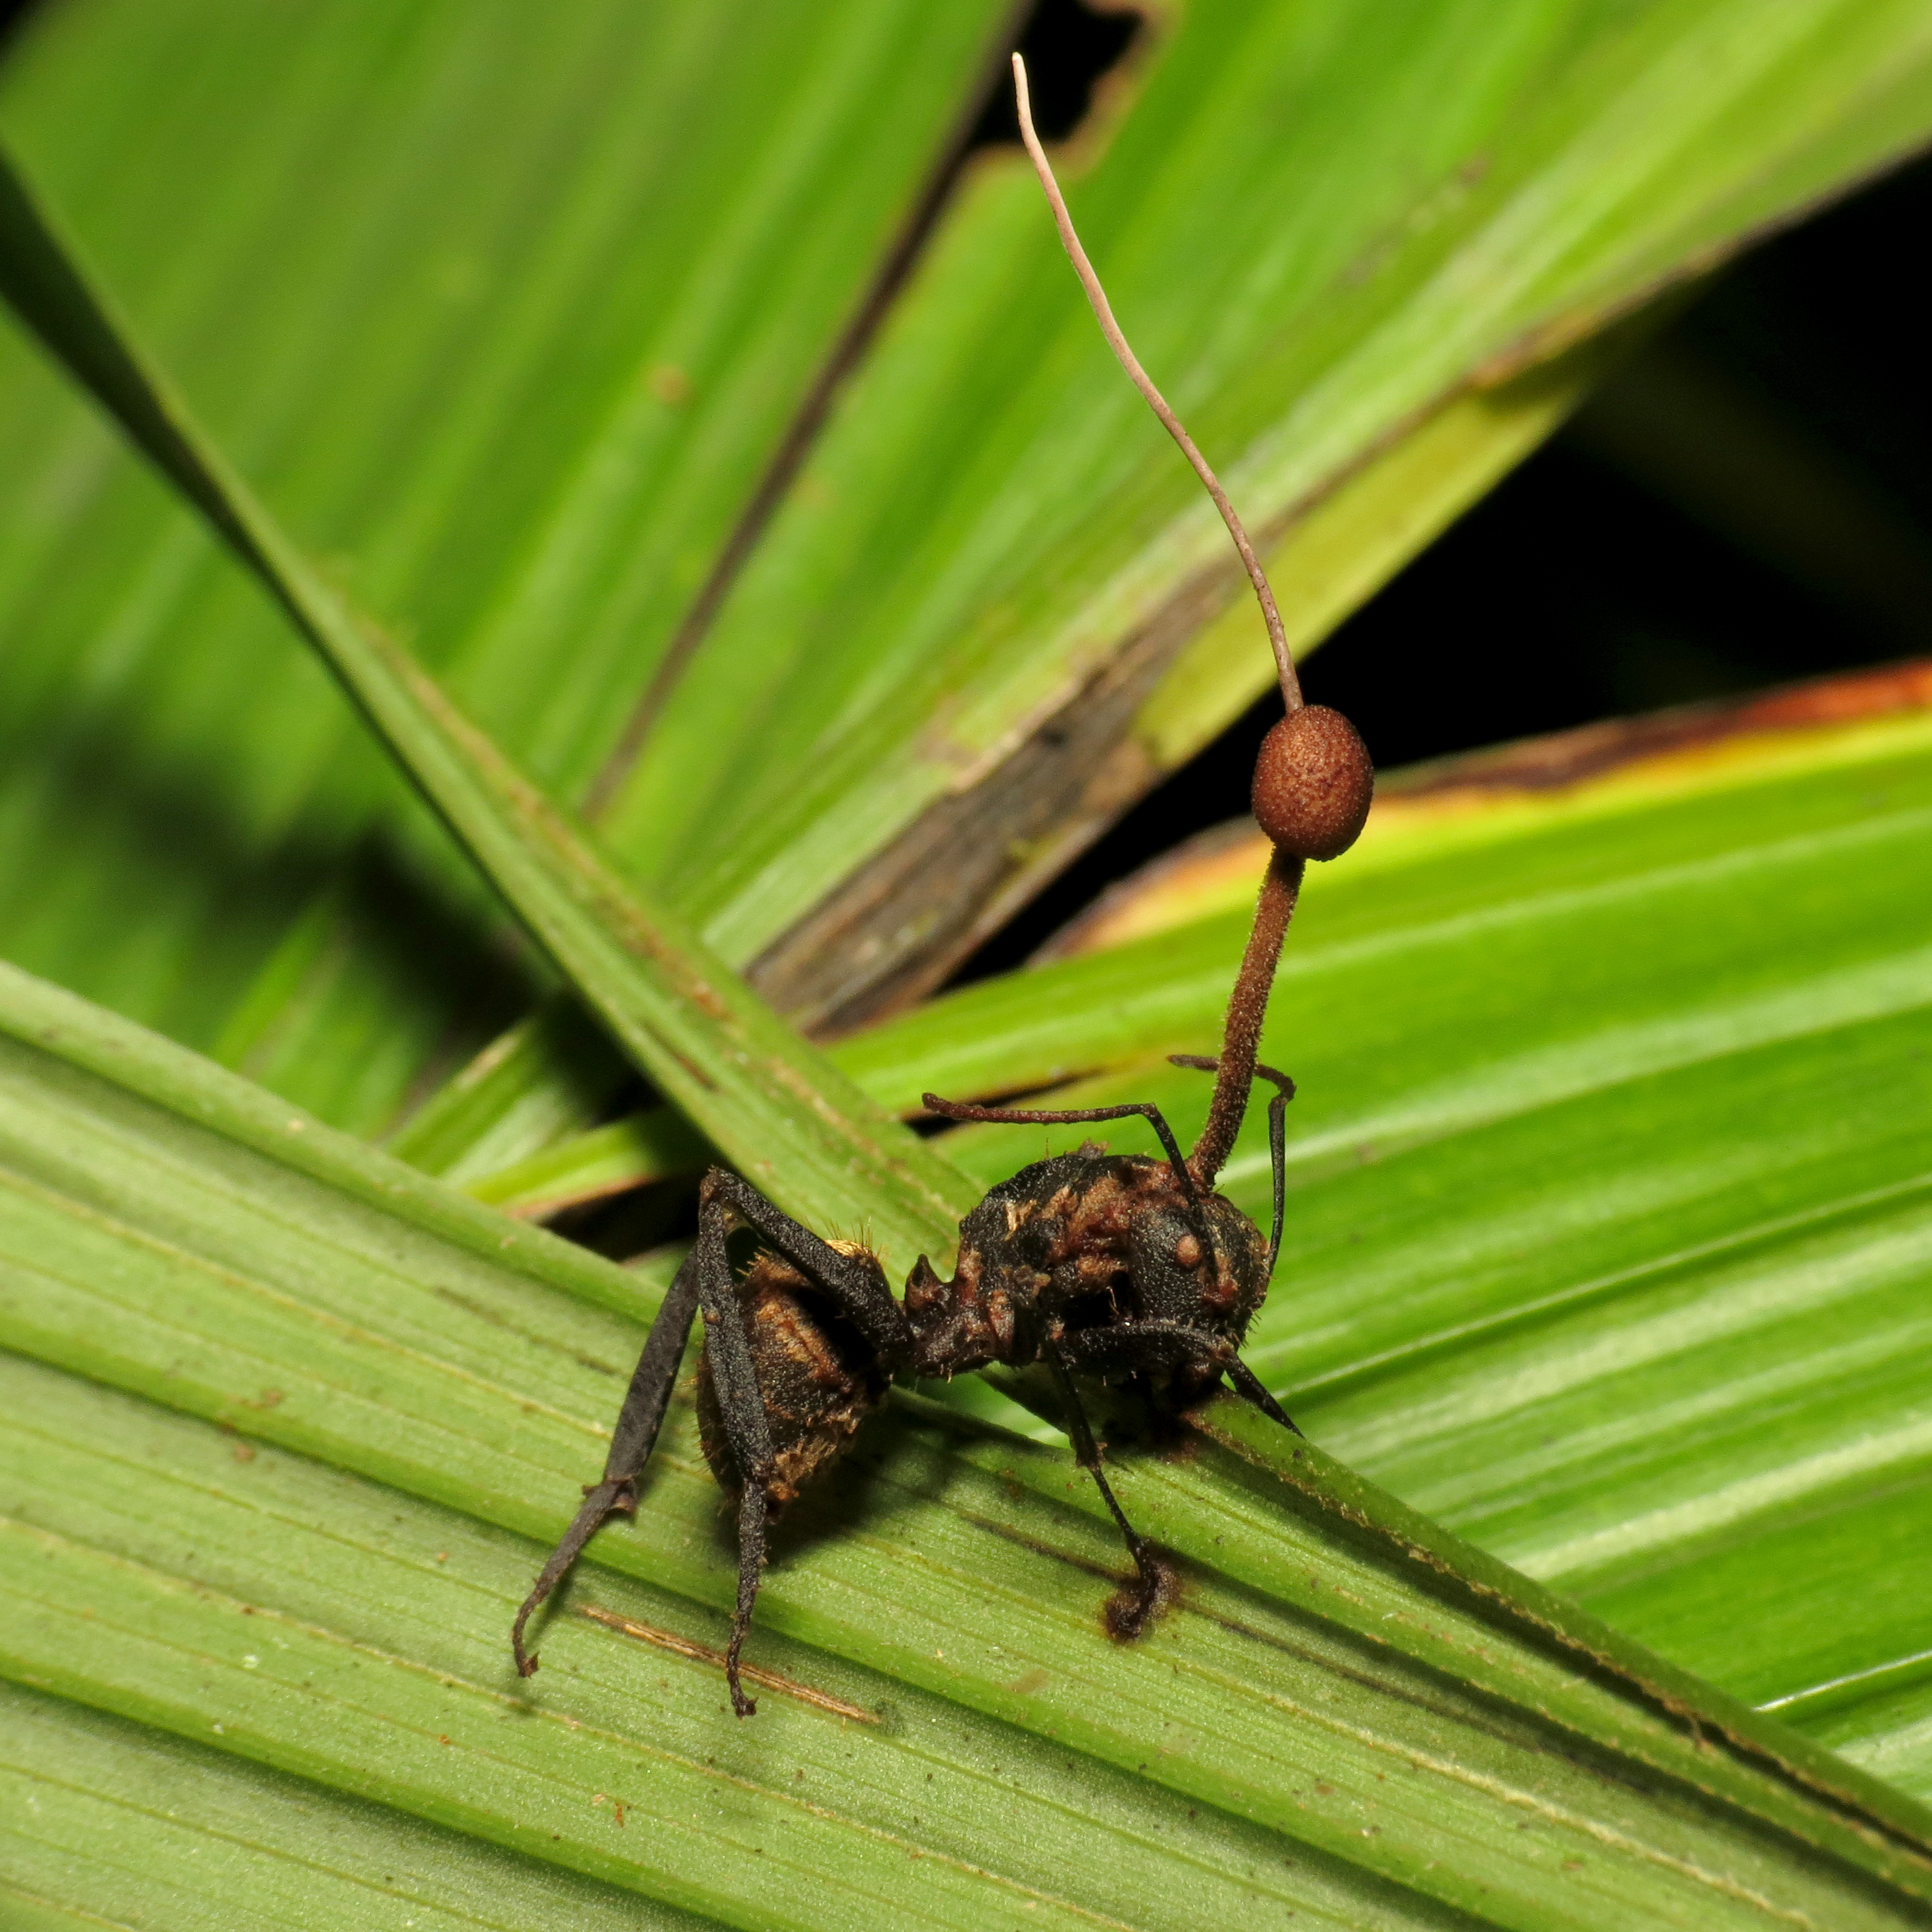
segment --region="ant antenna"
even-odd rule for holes
[[[1274,846],[1228,1009],[1213,1097],[1202,1134],[1184,1165],[1195,1185],[1207,1192],[1231,1150],[1248,1102],[1269,992],[1308,860],[1333,859],[1353,844],[1365,822],[1372,796],[1373,769],[1360,736],[1345,716],[1327,706],[1305,705],[1274,594],[1241,522],[1210,467],[1129,346],[1078,236],[1033,122],[1024,62],[1017,52],[1012,57],[1020,131],[1068,254],[1109,347],[1196,472],[1222,515],[1253,587],[1268,631],[1287,715],[1267,735],[1258,758],[1252,798],[1256,818]]]

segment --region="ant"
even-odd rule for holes
[[[764,1566],[767,1524],[844,1450],[894,1381],[1043,1364],[1056,1386],[1076,1461],[1092,1475],[1134,1558],[1136,1581],[1108,1624],[1117,1636],[1135,1635],[1158,1608],[1166,1581],[1150,1546],[1132,1526],[1106,1480],[1076,1378],[1139,1376],[1160,1410],[1184,1412],[1226,1378],[1240,1396],[1290,1430],[1296,1426],[1237,1352],[1267,1288],[1281,1243],[1285,1210],[1284,1118],[1293,1082],[1256,1058],[1268,994],[1307,860],[1336,857],[1354,842],[1370,808],[1373,773],[1360,738],[1338,712],[1304,704],[1274,598],[1245,532],[1212,471],[1128,347],[1076,232],[1031,119],[1024,62],[1012,57],[1022,134],[1066,250],[1111,348],[1202,480],[1228,526],[1260,602],[1280,675],[1286,713],[1263,742],[1253,784],[1252,809],[1273,846],[1216,1058],[1173,1055],[1174,1063],[1215,1075],[1204,1131],[1186,1156],[1155,1104],[1051,1111],[987,1107],[923,1096],[927,1109],[951,1120],[1069,1124],[1144,1116],[1166,1156],[1110,1156],[1096,1143],[1034,1164],[993,1189],[961,1223],[956,1273],[943,1281],[922,1255],[896,1300],[877,1258],[857,1243],[824,1240],[785,1214],[740,1177],[714,1166],[700,1186],[698,1234],[650,1331],[618,1420],[605,1468],[518,1612],[512,1642],[520,1675],[538,1667],[523,1644],[526,1625],[609,1515],[635,1513],[638,1482],[663,1421],[695,1313],[704,1320],[698,1406],[703,1449],[715,1476],[737,1498],[740,1571],[726,1669],[734,1710],[744,1718],[756,1709],[740,1686],[740,1661]],[[1269,1103],[1274,1213],[1268,1238],[1214,1184],[1233,1145],[1258,1074],[1278,1089]],[[727,1240],[743,1227],[758,1245],[742,1276],[734,1276]]]

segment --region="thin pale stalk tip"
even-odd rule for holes
[[[1100,279],[1081,243],[1032,118],[1028,79],[1023,57],[1016,51],[1012,56],[1017,111],[1022,139],[1054,217],[1060,240],[1080,280],[1102,333],[1117,359],[1187,459],[1220,512],[1250,578],[1264,616],[1286,709],[1295,710],[1303,704],[1297,673],[1272,590],[1241,522],[1210,465],[1138,359],[1116,321]]]

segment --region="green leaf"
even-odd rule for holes
[[[546,785],[580,796],[920,201],[992,52],[1004,4],[879,0],[819,10],[750,0],[722,8],[584,0],[565,21],[508,0],[408,0],[375,14],[356,0],[266,10],[241,0],[74,0],[38,9],[8,40],[0,98],[8,139],[88,239],[164,356],[291,527],[359,601],[403,618],[412,649]],[[10,956],[248,1070],[341,1124],[374,1132],[425,1076],[473,1050],[542,988],[505,940],[499,910],[368,744],[248,582],[10,331],[0,332],[0,588],[10,672],[0,698],[0,912]],[[68,856],[56,887],[40,857],[52,846]]]
[[[881,1251],[906,1266],[920,1248],[942,1252],[971,1200],[955,1172],[836,1072],[667,911],[627,886],[579,830],[449,703],[432,679],[328,586],[221,458],[97,298],[4,158],[0,156],[0,292],[258,576],[455,836],[634,1059],[774,1199],[831,1226],[873,1225]]]
[[[610,1313],[548,1306],[542,1242],[49,990],[14,981],[5,1220],[16,1297],[6,1308],[11,1345],[34,1365],[6,1406],[18,1502],[0,1559],[10,1670],[125,1717],[741,1923],[874,1912],[904,1888],[904,1817],[922,1798],[903,1760],[868,1754],[871,1779],[844,1784],[869,1672],[892,1685],[872,1714],[964,1711],[985,1748],[972,1764],[981,1826],[1010,1824],[1016,1731],[1034,1750],[1030,1796],[1055,1762],[1094,1764],[1168,1808],[1143,1814],[1138,1868],[1090,1834],[1067,1851],[1064,1798],[1048,1793],[1052,1828],[1001,1844],[1035,1907],[1118,1917],[1185,1912],[1175,1900],[1175,1800],[1289,1841],[1308,1912],[1348,1923],[1468,1912],[1493,1923],[1921,1922],[1926,1820],[1909,1804],[1522,1582],[1329,1462],[1210,1411],[1190,1463],[1123,1461],[1128,1504],[1190,1562],[1180,1610],[1144,1648],[1107,1644],[1092,1614],[1119,1558],[1100,1508],[1060,1456],[903,1405],[790,1553],[762,1633],[790,1700],[830,1724],[819,1759],[842,1774],[837,1803],[814,1808],[756,1756],[722,1768],[689,1747],[718,1724],[716,1676],[684,1729],[663,1695],[523,1720],[474,1660],[568,1513],[649,1304],[634,1282],[579,1258],[562,1271]],[[1681,1434],[1690,1476],[1738,1454],[1721,1430],[1682,1428],[1694,1371],[1642,1340],[1668,1327],[1674,1299],[1709,1286],[1737,1335],[1768,1305],[1756,1258],[1794,1232],[1745,1214],[1810,1190],[1827,1202],[1783,1254],[1802,1306],[1831,1304],[1840,1282],[1898,1310],[1918,1240],[1909,1176],[1886,1198],[1844,1192],[1846,1178],[1897,1160],[1910,985],[1856,958],[1829,991],[1823,1042],[1766,1022],[1778,988],[1730,1012],[1625,1033],[1653,1050],[1642,1076],[1568,1037],[1509,1040],[1532,1112],[1513,1113],[1507,1078],[1469,1101],[1464,1061],[1442,1060],[1435,1093],[1369,1094],[1393,1177],[1378,1255],[1345,1241],[1376,1199],[1330,1148],[1303,1178],[1336,1189],[1310,1204],[1318,1350],[1363,1314],[1326,1378],[1336,1437],[1353,1423],[1371,1450],[1396,1444],[1453,1498],[1526,1484],[1528,1529],[1592,1559],[1665,1546],[1627,1510],[1604,1543],[1588,1476],[1640,1430],[1631,1399],[1654,1380],[1678,1404]],[[570,829],[343,614],[178,424],[151,410],[150,440],[267,564],[394,736],[578,971],[619,987],[581,888],[606,876]],[[729,1562],[710,1541],[713,1496],[682,1413],[633,1538],[605,1538],[603,1567],[649,1568],[656,1594],[590,1605],[685,1653],[715,1646]],[[402,1522],[391,1488],[430,1513],[417,1535],[467,1518],[514,1544],[515,1578],[446,1604],[434,1554],[418,1542],[420,1588],[350,1554]],[[1698,1167],[1691,1210],[1656,1190],[1675,1130],[1707,1149],[1718,1128],[1776,1121],[1793,1096],[1816,1097],[1860,1132],[1794,1137],[1762,1129],[1737,1160]],[[941,1819],[930,1915],[983,1922],[993,1866],[972,1855],[970,1802]],[[1359,1344],[1387,1335],[1392,1281],[1419,1286],[1444,1354],[1473,1334],[1474,1365],[1444,1392],[1406,1342],[1392,1357]],[[228,1512],[223,1424],[268,1444],[288,1534]],[[1580,1198],[1636,1254],[1633,1334],[1600,1318],[1626,1282],[1573,1274],[1598,1229],[1576,1220]],[[616,1820],[609,1773],[657,1752],[643,1816],[666,1808],[666,1829],[639,1851]],[[1774,1373],[1738,1388],[1739,1415],[1767,1390],[1790,1388],[1817,1352],[1787,1324]],[[770,1805],[798,1831],[810,1888],[770,1876]],[[155,1459],[172,1486],[126,1480],[157,1404],[179,1412]],[[1555,1204],[1548,1176],[1607,1146],[1608,1177]],[[266,1619],[289,1652],[266,1674],[235,1634]],[[1540,1433],[1553,1413],[1594,1428],[1564,1466]],[[70,349],[110,390],[129,373],[85,332]],[[1648,1216],[1679,1244],[1663,1260],[1640,1252],[1634,1224]],[[1769,1462],[1746,1470],[1748,1498],[1789,1496]],[[506,832],[504,806],[524,808],[541,836]],[[1220,1870],[1253,1885],[1252,1840]],[[1619,1371],[1591,1413],[1593,1366]],[[962,1158],[994,1160],[996,1142],[961,1142]],[[1483,984],[1467,956],[1444,986]]]
[[[1109,1641],[1097,1615],[1120,1558],[1105,1514],[1060,1454],[903,1401],[786,1543],[769,1577],[752,1660],[766,1676],[754,1724],[730,1718],[715,1657],[733,1589],[731,1554],[682,1399],[636,1522],[600,1538],[532,1687],[514,1678],[504,1631],[543,1542],[564,1522],[654,1296],[647,1281],[501,1219],[166,1042],[10,970],[0,976],[0,1252],[5,1258],[0,1414],[0,1672],[128,1724],[36,1730],[9,1703],[7,1759],[58,1771],[62,1807],[103,1800],[110,1745],[165,1762],[182,1747],[270,1768],[260,1838],[284,1857],[359,1842],[335,1802],[290,1815],[291,1777],[565,1870],[736,1924],[987,1923],[987,1912],[1206,1926],[1244,1908],[1338,1925],[1440,1925],[1444,1908],[1501,1926],[1922,1923],[1932,1872],[1919,1811],[1524,1586],[1328,1462],[1222,1424],[1196,1466],[1133,1465],[1145,1502],[1202,1550],[1174,1610],[1139,1645]],[[170,1874],[160,1858],[130,1876],[98,1858],[59,1861],[58,1896],[87,1910]],[[392,1823],[446,1897],[488,1865],[473,1848],[443,1861]],[[183,1809],[215,1833],[232,1779],[202,1772]],[[340,1886],[288,1904],[288,1923],[323,1924]],[[520,1864],[504,1881],[536,1912],[544,1882]],[[52,1820],[14,1855],[48,1870]]]
[[[16,265],[9,292],[52,340],[63,344],[80,371],[109,400],[119,403],[124,416],[157,457],[201,497],[212,516],[285,597],[304,630],[319,644],[392,743],[422,771],[430,793],[491,873],[503,881],[537,930],[641,1053],[640,1057],[676,1092],[680,1058],[665,1047],[665,1036],[685,1020],[677,996],[692,1004],[688,972],[664,940],[645,925],[646,915],[627,910],[621,892],[582,843],[501,760],[491,746],[448,714],[434,687],[401,658],[370,644],[338,605],[316,584],[245,495],[166,408],[158,393],[104,330],[103,320],[31,220],[32,210],[19,197],[1,213],[11,217],[10,260]],[[1654,1129],[1646,1113],[1640,1076],[1709,1060],[1726,1048],[1744,1060],[1746,1104],[1760,1104],[1765,1081],[1790,1080],[1779,1066],[1761,1072],[1741,1050],[1835,1024],[1840,1027],[1882,1022],[1922,998],[1924,976],[1914,956],[1897,964],[1862,963],[1840,972],[1822,998],[1796,1002],[1781,990],[1739,998],[1734,984],[1732,1011],[1624,1027],[1585,1048],[1568,1041],[1525,1044],[1520,1029],[1513,1039],[1518,1055],[1486,1083],[1472,1081],[1460,1070],[1384,1117],[1316,1141],[1312,1151],[1317,1170],[1343,1147],[1378,1148],[1388,1156],[1432,1149],[1448,1127],[1475,1128],[1478,1132],[1461,1136],[1450,1158],[1467,1165],[1481,1130],[1495,1125],[1507,1136],[1529,1106],[1540,1105],[1532,1140],[1539,1154],[1546,1154],[1561,1108],[1596,1098],[1612,1082],[1621,1090],[1623,1138],[1641,1140],[1653,1170],[1657,1167]],[[715,1105],[688,1107],[741,1162],[758,1144],[748,1133],[770,1126],[760,1118],[775,1085],[782,1090],[784,1030],[775,1021],[765,1022],[778,1048],[764,1066],[753,1066],[747,1096],[751,1111],[736,1115]],[[1732,855],[1712,856],[1708,838],[1694,862],[1661,871],[1656,883],[1667,908],[1660,926],[1701,935],[1700,928],[1666,910],[1671,894],[1707,898],[1713,879],[1738,875]],[[1575,1528],[1544,1567],[1561,1569],[1564,1558],[1584,1570],[1658,1540],[1642,1522],[1618,1520],[1605,1544]],[[1705,1182],[1696,1166],[1679,1156],[1652,1182],[1644,1204],[1654,1210],[1659,1186],[1671,1205],[1694,1198],[1705,1222],[1736,1210],[1724,1189]],[[1409,1296],[1403,1314],[1412,1324],[1418,1304],[1437,1326],[1462,1336],[1499,1318],[1471,1306],[1469,1286],[1460,1285],[1452,1295],[1436,1289],[1425,1302]],[[1621,893],[1580,890],[1573,880],[1564,896],[1588,931],[1585,957],[1600,954],[1604,942],[1588,925],[1592,918],[1625,921],[1630,910]],[[1373,1348],[1377,1338],[1370,1327],[1369,1360],[1378,1371],[1402,1373],[1414,1358],[1436,1352],[1430,1335]],[[1787,842],[1742,870],[1754,886],[1767,878],[1782,903],[1796,861]],[[818,1173],[789,1173],[778,1185],[794,1190],[801,1210],[826,1218],[834,1208]],[[630,923],[629,946],[660,974],[659,986],[644,977],[649,1006],[639,1000],[620,948],[611,949],[608,934],[614,925],[622,938],[626,921]],[[1361,1378],[1360,1283],[1352,1279],[1348,1290],[1354,1308],[1346,1331],[1357,1358],[1340,1377],[1343,1382]],[[1467,1466],[1488,1481],[1494,1445],[1471,1456],[1467,1447],[1473,1432],[1458,1412],[1453,1425]],[[1809,1232],[1816,1208],[1780,1216],[1753,1234]],[[1694,1460],[1675,1479],[1688,1498],[1705,1496],[1711,1487],[1706,1472]],[[1664,967],[1673,986],[1684,982],[1687,962],[1659,947],[1646,954],[1653,968]],[[1411,958],[1400,962],[1402,983],[1439,989],[1444,976],[1424,970]],[[1814,833],[1811,848],[1828,868],[1843,868],[1844,838],[1820,838]],[[1821,1162],[1814,1157],[1808,1166],[1822,1168],[1822,1184],[1844,1191],[1844,1161]],[[1437,1480],[1455,1461],[1439,1442],[1430,1442],[1426,1466]],[[1791,1154],[1786,1138],[1779,1143],[1780,1157],[1815,1192],[1821,1181]],[[1455,1192],[1498,1219],[1481,1186],[1466,1179]],[[1739,1241],[1721,1218],[1714,1252],[1725,1262]],[[1566,1264],[1564,1241],[1546,1237],[1537,1246],[1539,1258]],[[1874,1064],[1891,1063],[1896,1054],[1882,1032],[1864,1056]],[[1588,1257],[1600,1276],[1606,1260],[1599,1228],[1592,1227]],[[1666,1304],[1701,1288],[1694,1270],[1688,1288],[1671,1280],[1662,1288]],[[1586,1286],[1557,1292],[1558,1302],[1600,1299],[1601,1291]],[[928,1206],[924,1225],[911,1222],[913,1238],[934,1246],[930,1231],[939,1219]],[[1492,1150],[1479,1147],[1474,1155],[1486,1180],[1497,1165]],[[1513,1270],[1491,1262],[1486,1287],[1510,1282]],[[1848,924],[1868,946],[1875,928],[1869,916]],[[1878,1150],[1861,1148],[1856,1172],[1869,1178]],[[801,1048],[790,1062],[793,1081],[812,1077]],[[1902,820],[1904,836],[1918,836],[1922,812],[1907,812]],[[1866,825],[1853,837],[1853,850],[1882,842]],[[729,975],[700,964],[705,984],[720,987]],[[1754,1495],[1776,1478],[1759,1476],[1735,1486]],[[1440,1268],[1440,1240],[1432,1241],[1424,1265],[1432,1273]],[[1691,1143],[1712,1144],[1707,1120],[1700,1118]],[[1365,976],[1358,958],[1350,959],[1351,978],[1358,995]],[[1681,1278],[1686,1271],[1682,1253],[1672,1256],[1665,1274]],[[1572,1517],[1598,1504],[1588,1496],[1571,1504]],[[1238,1162],[1228,1170],[1227,1184],[1238,1190],[1243,1178]],[[1186,1534],[1170,1530],[1169,1537],[1184,1551],[1192,1546]],[[1426,1193],[1442,1186],[1426,1167],[1422,1185]],[[1540,1454],[1529,1460],[1539,1472],[1548,1470],[1550,1458]],[[1266,1361],[1265,1328],[1252,1339]],[[1630,1279],[1633,1269],[1612,1269],[1612,1282]],[[1472,870],[1466,856],[1456,872],[1466,884]],[[936,1188],[931,1196],[943,1215],[946,1196]],[[1699,1261],[1711,1258],[1690,1241],[1688,1252]],[[1700,1525],[1712,1520],[1712,1505],[1702,1504]],[[1304,1142],[1298,1167],[1308,1164],[1311,1148]],[[1652,1509],[1652,1518],[1669,1520],[1668,1508]],[[1562,1015],[1566,1009],[1544,1004],[1545,1015]],[[1430,1413],[1426,1405],[1410,1405],[1406,1414]],[[1520,1326],[1520,1315],[1503,1316],[1504,1326]],[[1467,936],[1458,932],[1451,943],[1467,948]],[[995,1171],[1008,1172],[1014,1160],[1007,1155]],[[1892,1204],[1881,1186],[1878,1202],[1888,1210]],[[670,999],[659,986],[668,968]],[[1759,832],[1765,822],[1760,811],[1750,820]],[[1749,1506],[1730,1505],[1732,1515],[1749,1513]],[[1542,1517],[1554,1514],[1545,1496]],[[1636,1265],[1636,1277],[1655,1270]],[[838,1104],[836,1091],[823,1113]],[[808,1109],[807,1126],[820,1124]],[[715,1054],[716,1043],[698,1036]],[[1891,866],[1882,875],[1892,884]]]
[[[465,706],[545,784],[578,799],[630,713],[976,85],[992,10],[900,7],[652,14],[596,4],[552,34],[508,5],[418,0],[384,35],[339,0],[290,16],[204,0],[70,0],[31,32],[7,80],[7,125],[272,501],[374,606],[400,616]],[[1487,387],[1640,296],[1924,138],[1924,22],[1906,0],[1804,0],[1768,28],[1747,0],[1432,2],[1399,34],[1352,0],[1253,10],[1214,0],[1162,24],[1073,158],[1076,204],[1130,326],[1295,575],[1284,587],[1311,640],[1558,420],[1589,371]],[[671,898],[789,1012],[832,1012],[917,984],[1258,689],[1266,657],[1244,618],[1201,638],[1232,583],[1185,475],[1100,352],[1023,170],[992,156],[976,162],[929,255],[607,821],[620,860],[662,872]],[[22,510],[0,520],[0,588],[26,662],[0,790],[0,879],[12,956],[218,1052],[343,1122],[371,1130],[530,992],[470,886],[341,738],[315,682],[291,669],[252,602],[50,394],[16,372],[4,428]],[[538,1111],[595,1120],[603,1089],[570,1070]],[[58,893],[37,867],[48,842],[86,856]],[[691,376],[686,404],[650,395],[664,368]]]
[[[165,1925],[181,1932],[230,1932],[244,1909],[251,1926],[316,1926],[363,1932],[412,1924],[428,1932],[522,1932],[552,1924],[611,1932],[708,1924],[547,1863],[506,1855],[477,1839],[242,1761],[217,1749],[10,1684],[0,1688],[0,1906],[10,1932],[69,1932],[76,1924]]]

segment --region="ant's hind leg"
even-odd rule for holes
[[[734,1708],[740,1717],[752,1715],[757,1706],[741,1690],[740,1659],[751,1623],[766,1557],[766,1538],[776,1455],[744,1308],[735,1290],[724,1253],[722,1232],[734,1219],[744,1222],[762,1243],[835,1304],[889,1376],[910,1361],[912,1332],[874,1256],[835,1246],[790,1218],[742,1178],[716,1167],[706,1175],[700,1191],[700,1226],[718,1231],[716,1262],[701,1274],[701,1291],[712,1387],[740,1489],[739,1516],[740,1575],[727,1667]]]
[[[740,1657],[752,1617],[764,1564],[768,1486],[773,1469],[772,1450],[744,1318],[724,1258],[721,1234],[717,1270],[706,1270],[701,1289],[709,1361],[719,1412],[741,1486],[739,1513],[740,1568],[736,1604],[727,1657],[727,1676],[734,1712],[742,1718],[755,1713],[756,1702],[744,1696],[740,1682]],[[714,1200],[706,1202],[705,1218],[722,1226],[724,1210]]]
[[[1102,1468],[1098,1450],[1065,1361],[1057,1348],[1049,1345],[1043,1352],[1064,1411],[1068,1432],[1078,1464],[1090,1473],[1120,1531],[1136,1567],[1138,1586],[1130,1604],[1118,1615],[1110,1612],[1108,1622],[1119,1636],[1137,1636],[1157,1608],[1167,1581],[1148,1542],[1134,1529],[1115,1497]]]
[[[912,1337],[902,1310],[890,1292],[877,1262],[869,1254],[847,1254],[790,1217],[748,1183],[725,1169],[714,1168],[704,1178],[700,1198],[704,1208],[720,1202],[750,1227],[765,1244],[828,1296],[858,1332],[888,1373],[896,1373],[909,1361]]]
[[[528,1678],[538,1666],[536,1654],[525,1652],[523,1637],[529,1621],[562,1579],[598,1528],[613,1514],[629,1514],[635,1509],[637,1482],[657,1440],[700,1297],[700,1278],[708,1259],[704,1234],[680,1268],[646,1338],[614,1432],[603,1477],[586,1491],[584,1502],[518,1611],[512,1632],[513,1652],[519,1675]],[[715,1244],[719,1261],[723,1255],[722,1232]]]

